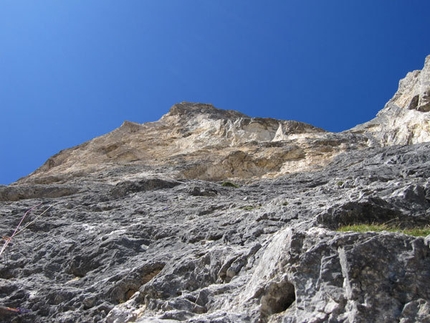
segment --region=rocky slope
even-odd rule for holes
[[[372,140],[376,140],[377,144],[386,145],[401,145],[412,144],[430,141],[430,117],[428,113],[430,110],[430,56],[427,56],[424,67],[421,71],[419,70],[408,73],[405,78],[400,81],[398,90],[394,96],[378,114],[376,118],[362,125],[357,126],[350,131],[354,133],[366,133]]]
[[[428,57],[424,69],[407,75],[396,94],[374,120],[342,133],[331,133],[300,122],[248,117],[238,112],[219,110],[210,105],[186,103],[177,104],[158,121],[141,125],[127,122],[112,132],[53,156],[38,170],[10,186],[0,187],[0,232],[5,236],[12,236],[23,215],[32,207],[16,234],[4,250],[0,263],[0,322],[209,322],[281,322],[285,323],[336,322],[430,322],[430,237],[415,237],[398,232],[338,232],[340,225],[382,223],[402,229],[428,226],[430,222],[430,144],[428,140],[428,93],[430,61]]]
[[[342,133],[331,133],[301,122],[278,120],[267,118],[252,118],[238,112],[217,109],[211,105],[185,102],[174,105],[159,121],[140,124],[125,121],[122,126],[112,132],[73,148],[64,150],[49,159],[41,168],[20,182],[25,183],[63,183],[77,177],[99,174],[98,177],[105,178],[107,172],[112,181],[112,172],[129,173],[132,166],[139,168],[139,172],[144,175],[165,175],[171,178],[182,179],[222,180],[227,179],[243,180],[275,177],[291,173],[321,169],[340,153],[351,150],[392,145],[414,144],[430,140],[430,87],[430,60],[429,56],[422,71],[411,72],[399,83],[399,90],[373,120]]]
[[[141,176],[156,175],[179,179],[197,179],[214,181],[228,179],[244,180],[265,177],[275,177],[286,173],[317,169],[327,164],[333,156],[351,148],[360,148],[367,147],[368,138],[360,134],[350,133],[339,134],[331,133],[304,123],[293,121],[285,121],[266,118],[251,118],[238,112],[221,110],[210,105],[184,102],[175,105],[159,121],[142,124],[124,122],[122,126],[112,132],[75,147],[63,151],[52,157],[38,170],[19,182],[44,184],[53,183],[64,183],[78,177],[91,175],[95,177],[108,178],[112,181],[116,180],[116,176],[112,177],[112,173],[121,172],[120,179],[126,174],[133,172],[131,168],[137,169]]]

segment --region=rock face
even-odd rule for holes
[[[240,180],[257,179],[263,177],[273,177],[292,172],[317,169],[327,164],[333,156],[352,147],[366,148],[368,139],[359,134],[342,134],[328,133],[321,129],[296,121],[285,121],[266,118],[252,118],[237,112],[217,109],[211,105],[184,102],[175,105],[159,121],[143,124],[126,122],[119,128],[110,133],[73,148],[65,150],[52,157],[38,170],[19,182],[40,184],[65,183],[74,178],[92,176],[114,181],[137,171],[133,176],[143,176],[154,175],[180,179],[222,180],[229,179]]]
[[[420,72],[419,70],[408,73],[405,78],[400,81],[398,90],[394,96],[378,114],[376,118],[362,125],[357,126],[350,131],[354,133],[366,133],[380,145],[399,145],[412,144],[430,141],[430,117],[428,113],[430,110],[430,56],[427,56],[424,67]]]
[[[276,177],[295,172],[318,170],[325,166],[336,156],[343,152],[371,147],[412,144],[430,141],[430,88],[430,55],[425,61],[424,70],[411,72],[400,82],[398,91],[373,120],[342,133],[331,133],[301,122],[278,120],[267,118],[252,118],[238,112],[217,109],[211,105],[185,102],[174,105],[159,121],[141,124],[125,121],[121,127],[107,134],[75,147],[64,150],[52,157],[41,167],[32,174],[18,182],[36,184],[65,183],[75,178],[91,175],[103,179],[107,177],[114,182],[118,173],[120,180],[132,172],[134,177],[138,171],[141,176],[156,175],[179,179],[199,179],[212,181],[230,179],[242,181]]]
[[[430,322],[430,237],[417,237],[398,232],[339,232],[338,227],[357,224],[387,224],[400,229],[430,226],[430,146],[427,142],[424,125],[413,127],[413,140],[407,145],[392,145],[403,136],[392,131],[403,122],[393,120],[392,109],[404,109],[397,115],[406,125],[411,112],[428,119],[425,97],[419,89],[430,80],[423,71],[407,75],[394,97],[373,121],[345,132],[333,134],[303,123],[248,117],[238,112],[219,110],[210,105],[185,103],[177,104],[159,121],[142,125],[126,122],[113,132],[53,156],[38,170],[10,186],[0,187],[0,230],[5,237],[0,263],[0,322],[188,322],[192,323],[263,322],[271,323],[350,322]],[[407,95],[418,96],[416,108],[410,110]],[[14,231],[25,213],[20,229]]]

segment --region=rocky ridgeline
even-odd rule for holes
[[[368,122],[351,129],[352,133],[366,133],[371,141],[376,141],[376,143],[384,146],[389,145],[407,145],[430,141],[430,117],[428,113],[430,110],[430,56],[427,56],[424,67],[421,71],[419,70],[408,73],[404,79],[400,81],[398,90],[394,96],[378,114],[376,118]]]
[[[0,232],[10,237],[25,212],[33,208],[2,255],[0,266],[0,322],[191,322],[195,323],[258,322],[300,323],[321,322],[430,322],[430,237],[416,237],[397,232],[339,232],[339,226],[358,224],[386,224],[400,229],[429,226],[430,222],[430,204],[429,81],[430,58],[426,59],[424,70],[410,73],[400,83],[399,90],[374,120],[341,133],[331,133],[300,122],[247,117],[239,112],[220,110],[210,105],[186,103],[175,104],[159,121],[143,124],[127,122],[113,132],[58,153],[32,174],[11,185],[0,188]]]

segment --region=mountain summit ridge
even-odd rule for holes
[[[420,143],[430,141],[430,117],[427,110],[430,103],[430,56],[427,56],[423,70],[409,73],[399,84],[399,89],[393,97],[377,115],[373,120],[339,133],[332,133],[305,123],[297,121],[250,117],[238,111],[219,109],[210,104],[186,102],[177,103],[164,115],[158,121],[139,124],[127,121],[120,127],[105,135],[93,139],[81,145],[67,149],[49,158],[47,162],[33,173],[18,182],[36,183],[63,182],[75,177],[106,171],[119,165],[123,168],[127,165],[139,165],[153,167],[153,173],[178,179],[229,180],[255,180],[261,178],[272,178],[295,172],[316,170],[327,165],[336,156],[351,149]]]

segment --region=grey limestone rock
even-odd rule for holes
[[[398,145],[411,144],[430,141],[430,130],[428,127],[430,107],[430,54],[425,60],[423,69],[408,73],[405,78],[400,81],[398,90],[392,98],[381,111],[379,111],[376,117],[368,122],[357,126],[349,131],[353,133],[364,133],[376,145]]]
[[[176,104],[160,121],[143,125],[127,122],[111,133],[55,155],[34,173],[12,185],[0,187],[0,232],[2,236],[0,266],[0,322],[30,323],[53,322],[153,322],[226,323],[241,322],[264,323],[317,323],[430,322],[430,238],[403,234],[402,229],[430,227],[430,149],[425,128],[429,58],[423,71],[410,74],[401,84],[398,92],[377,119],[346,132],[335,134],[301,123],[248,117],[238,112],[219,110],[210,105],[185,103]],[[342,232],[337,230],[341,225],[382,224],[397,228],[397,232]],[[409,123],[411,114],[420,116],[418,130],[404,142],[406,132],[393,131],[393,124]]]
[[[188,180],[181,182],[149,179],[113,184],[106,184],[88,181],[74,184],[78,188],[74,194],[58,197],[45,197],[1,202],[0,230],[9,236],[24,212],[37,203],[44,203],[32,212],[28,220],[38,219],[17,236],[2,257],[0,268],[0,294],[2,306],[30,310],[24,314],[8,313],[0,317],[3,322],[167,322],[171,321],[214,322],[425,322],[429,317],[429,303],[430,251],[427,240],[398,233],[343,233],[335,231],[339,224],[367,223],[396,221],[401,226],[429,224],[429,197],[430,144],[362,150],[340,156],[329,166],[318,172],[292,174],[272,180],[266,179],[238,186],[226,186],[222,183]],[[49,211],[37,218],[50,205]],[[119,187],[121,194],[113,194]]]

